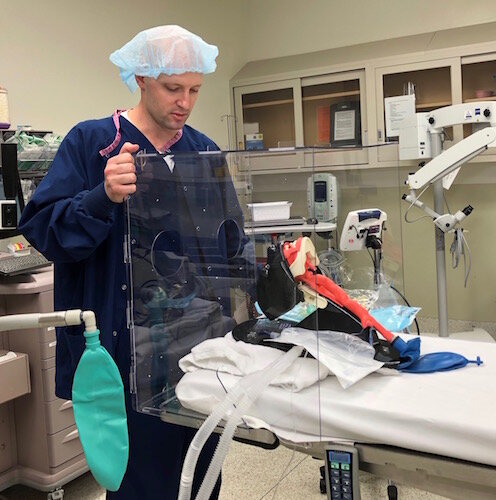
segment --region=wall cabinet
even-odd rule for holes
[[[235,89],[235,97],[238,121],[245,126],[237,126],[237,149],[245,149],[245,143],[244,138],[248,124],[258,124],[257,131],[263,134],[264,148],[275,148],[302,145],[303,141],[301,130],[295,126],[295,122],[301,122],[301,104],[300,83],[298,79],[250,86],[245,88],[241,87]]]
[[[253,124],[263,136],[264,148],[314,147],[317,160],[313,162],[314,168],[321,169],[352,165],[391,166],[398,163],[397,138],[389,137],[385,125],[384,98],[405,95],[409,82],[415,89],[416,112],[427,112],[444,106],[477,100],[496,100],[496,43],[494,39],[496,23],[488,23],[483,25],[473,26],[355,46],[339,48],[321,52],[248,63],[231,81],[236,131],[236,148],[245,149],[245,134],[253,131]],[[359,141],[345,149],[336,147],[332,140],[332,108],[338,104],[351,104],[359,110]],[[286,162],[281,162],[281,156],[273,165],[266,156],[263,165],[253,165],[252,172],[265,173],[277,171],[292,172],[305,168],[305,162],[297,155],[291,155]],[[458,125],[446,130],[444,149],[472,133],[474,127],[470,125]],[[473,161],[480,162],[496,159],[493,148]],[[367,147],[372,145],[385,145],[369,152]],[[320,147],[326,147],[327,153],[319,155]]]
[[[492,101],[496,100],[496,52],[494,53],[463,57],[461,60],[461,75],[462,97],[462,102],[487,101]],[[466,137],[477,130],[473,125],[465,125],[463,128],[463,136]],[[487,155],[492,152],[490,150],[484,154]]]
[[[463,102],[468,102],[484,100],[489,101],[496,100],[496,52],[487,54],[463,57],[461,61],[462,93],[462,98]]]
[[[340,104],[356,103],[359,117],[361,116],[360,109],[360,82],[363,72],[356,72],[355,74],[341,75],[327,75],[319,77],[313,77],[302,79],[303,130],[304,146],[329,146],[335,136],[332,132],[333,117],[331,115],[332,108]],[[356,138],[359,146],[361,144],[361,133],[360,139]],[[360,117],[360,129],[362,129],[362,121]]]
[[[375,140],[379,143],[390,142],[397,143],[399,137],[390,137],[386,126],[384,98],[408,94],[407,86],[411,85],[415,91],[415,102],[416,112],[426,112],[456,103],[460,94],[456,85],[456,77],[459,73],[459,58],[448,59],[427,61],[420,63],[401,64],[376,68],[375,73],[377,121],[377,133]],[[398,161],[398,154],[397,147],[390,148],[379,148],[377,160],[381,162],[388,161]],[[446,132],[445,148],[449,147],[453,142],[460,139],[458,130],[455,137],[453,128],[448,128]]]
[[[246,135],[257,132],[263,135],[263,145],[265,149],[316,147],[315,153],[322,165],[363,164],[368,162],[367,151],[361,148],[363,137],[367,135],[366,125],[367,121],[366,107],[361,104],[365,99],[365,74],[363,70],[306,77],[269,83],[234,87],[234,96],[237,128],[237,149],[250,148],[246,141]],[[282,164],[271,164],[271,168],[276,170],[299,169],[306,166],[305,155],[292,154],[287,156],[287,161]],[[253,162],[252,170],[266,170],[266,164],[260,166]],[[340,142],[347,142],[345,148]],[[312,168],[316,165],[312,158]]]

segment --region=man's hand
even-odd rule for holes
[[[108,160],[104,172],[104,185],[105,191],[110,200],[116,203],[122,203],[126,197],[136,191],[136,173],[134,161],[132,154],[138,151],[139,145],[126,142],[122,147],[119,153]]]

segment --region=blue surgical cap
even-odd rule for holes
[[[135,75],[157,78],[161,74],[171,75],[189,72],[194,72],[206,74],[214,72],[216,68],[215,60],[218,54],[218,47],[208,44],[198,36],[179,26],[173,25],[156,27],[140,32],[130,41],[110,55],[110,61],[119,67],[121,79],[133,93],[137,88]]]

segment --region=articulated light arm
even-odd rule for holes
[[[496,141],[496,126],[485,128],[476,132],[444,151],[438,156],[434,158],[415,173],[408,176],[408,184],[411,189],[418,190],[441,179],[455,170],[468,161],[485,151],[492,143]]]
[[[415,173],[408,176],[407,184],[410,188],[410,193],[402,198],[411,205],[420,208],[433,218],[436,229],[436,263],[439,333],[442,338],[448,336],[447,287],[445,264],[445,233],[453,231],[455,239],[452,245],[456,257],[464,252],[463,247],[464,238],[462,229],[456,227],[473,211],[470,205],[454,214],[443,214],[444,200],[443,189],[449,189],[460,167],[466,162],[480,154],[496,141],[496,102],[473,102],[444,107],[429,113],[418,113],[413,117],[406,117],[400,131],[400,159],[416,159],[434,156],[434,158]],[[474,124],[478,127],[484,127],[443,152],[441,135],[447,126]],[[427,207],[418,199],[417,190],[426,189],[430,184],[434,184],[434,210]],[[468,275],[468,270],[464,281],[466,282]]]
[[[426,214],[432,218],[436,226],[444,232],[451,232],[456,229],[456,226],[460,223],[473,211],[473,207],[469,205],[462,210],[458,210],[455,214],[439,214],[420,201],[416,196],[411,194],[409,195],[404,194],[402,198],[405,201],[423,210]]]
[[[404,200],[424,210],[434,221],[437,227],[444,232],[451,232],[467,216],[471,213],[472,209],[470,205],[454,214],[441,214],[434,211],[418,200],[417,191],[442,179],[443,189],[449,189],[458,171],[462,165],[485,151],[491,145],[496,142],[496,102],[481,102],[479,103],[467,103],[444,107],[427,114],[424,119],[429,131],[429,137],[440,133],[447,127],[454,125],[467,123],[472,124],[486,125],[484,129],[479,130],[436,156],[416,172],[408,176],[407,184],[410,188],[410,194],[402,196]]]
[[[427,130],[427,137],[420,139],[430,142],[433,136],[441,134],[445,128],[456,125],[465,124],[474,124],[487,127],[474,133],[435,157],[414,174],[409,175],[407,182],[411,189],[418,190],[443,178],[443,188],[449,189],[458,169],[464,164],[486,150],[490,145],[496,141],[496,102],[490,101],[458,104],[441,108],[428,113],[418,114],[421,118],[421,123],[416,124]],[[410,128],[405,130],[404,140],[411,140],[411,133],[418,129]]]
[[[34,313],[10,315],[0,317],[0,331],[6,331],[33,328],[41,328],[53,326],[76,326],[84,323],[87,332],[94,332],[96,329],[96,322],[94,313],[91,311],[71,310],[47,313]]]

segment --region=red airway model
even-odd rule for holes
[[[362,328],[372,327],[389,343],[393,343],[396,337],[372,317],[364,307],[354,300],[350,298],[346,292],[328,277],[318,273],[317,269],[318,259],[316,256],[314,245],[308,237],[302,237],[293,242],[284,242],[282,246],[283,255],[295,280],[304,283],[321,295],[327,298],[339,306],[345,308],[356,316],[360,321]]]

